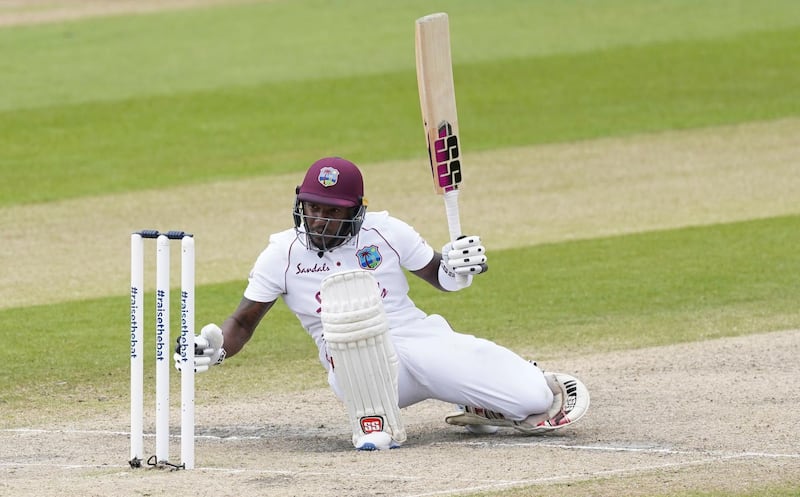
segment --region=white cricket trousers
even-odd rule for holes
[[[455,332],[443,317],[434,314],[389,330],[399,361],[399,406],[403,408],[428,399],[434,399],[450,403],[480,407],[501,413],[509,420],[522,420],[530,415],[544,413],[552,406],[553,396],[540,369],[510,350],[488,340]],[[337,397],[343,399],[332,370],[328,373],[328,380]]]

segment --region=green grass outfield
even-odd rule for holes
[[[281,1],[0,29],[0,208],[91,196],[302,171],[310,161],[333,150],[363,164],[424,156],[413,57],[413,19],[431,11],[450,12],[460,121],[465,148],[483,150],[800,117],[800,3],[792,0],[598,1],[549,2],[528,0],[355,2]],[[800,327],[800,204],[793,215],[525,247],[492,252],[492,269],[470,291],[446,296],[412,281],[412,296],[422,309],[447,315],[457,329],[469,330],[543,359],[573,351],[617,350]],[[121,332],[128,328],[127,297],[123,292],[100,299],[72,301],[0,310],[0,406],[13,422],[27,409],[79,402],[83,408],[118,411],[127,401],[128,363]],[[231,381],[241,369],[267,379],[259,388],[290,389],[324,386],[313,345],[284,306],[279,305],[241,356],[202,380],[213,389]],[[242,279],[198,287],[197,322],[218,321],[232,311],[244,287]],[[497,210],[524,208],[524,199],[497,203]],[[796,489],[773,489],[777,495],[796,495]]]
[[[451,12],[461,132],[473,150],[780,118],[800,114],[800,26],[800,6],[795,2],[573,2],[559,7],[543,2],[496,2],[382,3],[273,2],[251,5],[0,30],[0,145],[2,176],[0,206],[104,193],[299,170],[313,157],[333,148],[361,163],[420,156],[420,130],[413,57],[413,18],[434,8]],[[337,26],[330,40],[320,39],[329,26]]]

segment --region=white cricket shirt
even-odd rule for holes
[[[358,234],[346,243],[320,255],[319,251],[307,249],[300,241],[294,229],[289,229],[270,236],[268,245],[257,259],[249,277],[249,283],[244,293],[247,299],[258,302],[269,302],[281,297],[313,339],[320,351],[320,361],[326,364],[322,334],[320,290],[322,280],[332,273],[360,268],[371,272],[379,285],[390,329],[412,320],[425,318],[426,314],[416,307],[408,295],[409,285],[403,269],[413,271],[421,269],[431,261],[434,251],[414,229],[404,222],[383,211],[367,214]]]

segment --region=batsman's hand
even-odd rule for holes
[[[442,262],[450,272],[460,275],[476,275],[488,271],[487,258],[485,254],[486,250],[481,241],[480,237],[476,235],[471,236],[461,236],[456,241],[446,244],[442,249]]]
[[[225,358],[226,353],[223,347],[223,337],[221,329],[215,324],[211,323],[204,326],[199,335],[195,337],[195,355],[194,360],[195,372],[200,373],[208,370],[212,366],[221,364]],[[178,343],[176,347],[174,356],[175,366],[179,372],[183,366],[180,350],[180,337],[178,337]]]

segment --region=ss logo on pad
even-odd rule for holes
[[[363,433],[367,434],[374,432],[379,432],[383,431],[383,421],[382,417],[378,416],[370,416],[366,417],[362,417],[360,420],[360,425]]]

